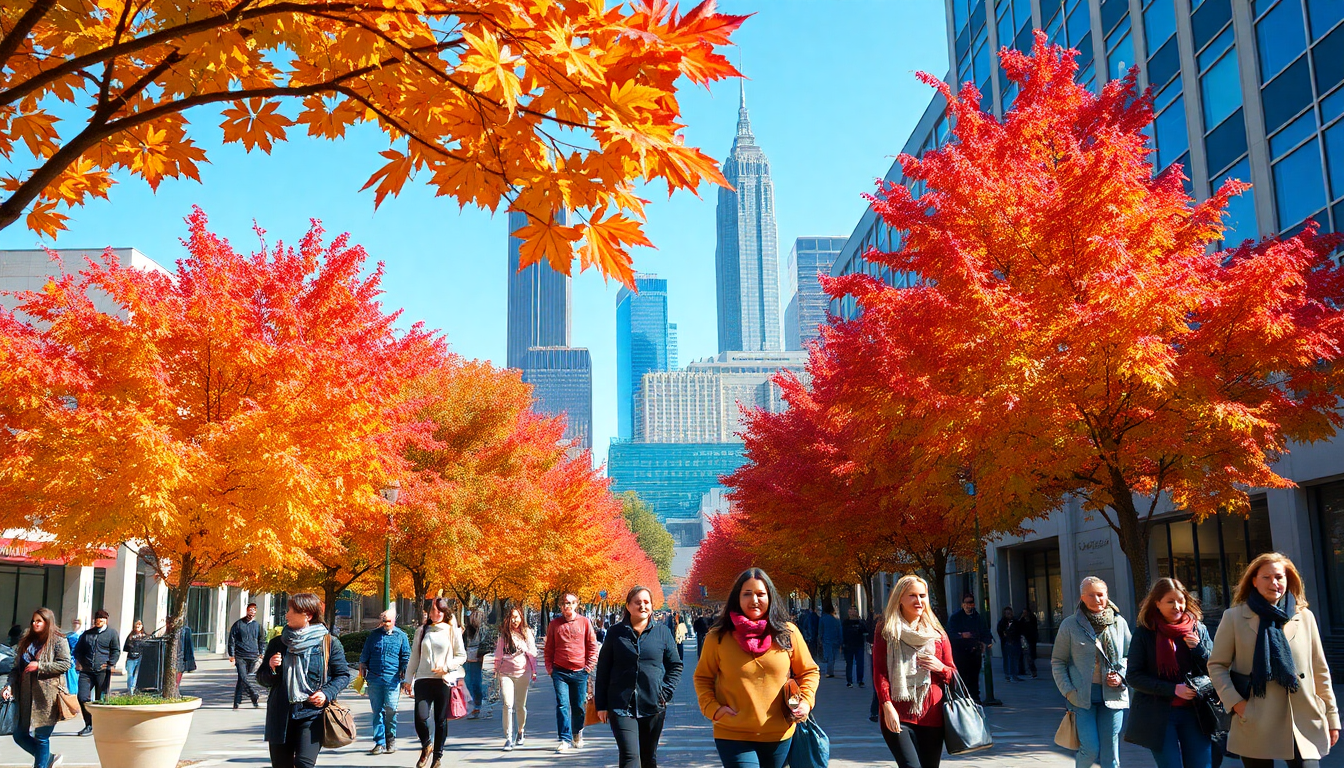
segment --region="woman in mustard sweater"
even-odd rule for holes
[[[783,768],[788,755],[795,722],[806,718],[814,702],[820,674],[797,627],[787,620],[785,610],[768,575],[759,568],[750,568],[739,576],[726,600],[726,608],[706,637],[693,679],[702,713],[713,721],[716,746],[724,768]],[[792,675],[802,692],[792,708],[785,700],[784,687]]]

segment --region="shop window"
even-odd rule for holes
[[[1325,205],[1326,199],[1322,170],[1322,161],[1318,144],[1314,139],[1275,163],[1273,170],[1279,229],[1283,230],[1296,225]]]
[[[1237,55],[1234,49],[1216,63],[1200,78],[1205,130],[1210,130],[1216,126],[1242,106],[1242,91],[1240,85]]]
[[[1188,135],[1186,125],[1183,97],[1179,97],[1173,101],[1172,105],[1159,115],[1154,122],[1154,130],[1157,147],[1158,170],[1165,169],[1188,149]]]
[[[1296,62],[1277,78],[1262,89],[1262,96],[1266,133],[1272,134],[1308,107],[1313,99],[1311,80],[1306,57]]]
[[[1315,75],[1318,93],[1328,93],[1344,80],[1344,27],[1340,27],[1316,44],[1312,54],[1315,66]],[[1338,5],[1344,9],[1344,0],[1337,0]]]
[[[1180,67],[1179,51],[1176,40],[1172,39],[1150,56],[1148,68],[1149,82],[1155,89],[1159,89],[1174,78],[1179,73]]]
[[[1238,245],[1245,239],[1255,239],[1258,235],[1258,225],[1256,217],[1254,201],[1255,189],[1252,188],[1230,198],[1224,214],[1224,226],[1223,241],[1230,246]],[[1249,161],[1246,157],[1239,162],[1211,184],[1214,192],[1228,179],[1250,181]]]
[[[52,567],[0,564],[0,642],[8,643],[7,631],[16,624],[27,628],[34,611],[41,607],[50,607],[59,617],[61,609],[60,595],[62,590],[64,568],[59,566]],[[53,590],[56,594],[56,602],[52,604],[50,600]],[[54,591],[50,582],[54,579],[56,583]]]
[[[106,581],[106,570],[103,568],[95,568],[94,571],[92,596],[91,599],[91,613],[104,609],[105,605]]]
[[[1247,151],[1247,142],[1245,122],[1242,112],[1238,110],[1208,135],[1205,142],[1208,169],[1215,175],[1221,172],[1240,157]]]
[[[1344,482],[1334,482],[1316,486],[1310,489],[1311,499],[1320,525],[1322,545],[1322,555],[1331,624],[1336,628],[1344,625]]]
[[[1275,7],[1257,23],[1256,28],[1262,82],[1267,82],[1297,58],[1306,49],[1306,38],[1303,17],[1300,4],[1294,0],[1290,2],[1284,2]]]
[[[1339,22],[1344,19],[1344,3],[1339,0],[1307,0],[1308,13],[1313,39],[1319,39],[1333,28]]]
[[[1188,518],[1155,524],[1150,539],[1150,561],[1155,567],[1154,576],[1170,576],[1178,579],[1199,598],[1207,621],[1214,624],[1230,604],[1239,578],[1248,563],[1258,554],[1271,550],[1267,503],[1261,499],[1252,501],[1249,516],[1219,515],[1208,518],[1197,524]]]
[[[1149,50],[1157,49],[1166,41],[1174,35],[1176,28],[1176,22],[1174,0],[1153,0],[1143,12],[1144,18],[1145,34]]]
[[[1026,579],[1026,597],[1029,604],[1034,607],[1038,622],[1040,641],[1053,643],[1058,628],[1065,616],[1073,612],[1073,606],[1064,606],[1059,550],[1056,546],[1052,549],[1024,552],[1024,572]]]
[[[213,650],[214,644],[215,629],[213,620],[214,612],[215,590],[210,588],[191,586],[188,591],[187,622],[192,631],[193,647],[203,650]]]
[[[1193,38],[1195,50],[1199,50],[1210,40],[1221,31],[1226,24],[1231,21],[1231,0],[1207,0],[1192,15],[1191,19]]]

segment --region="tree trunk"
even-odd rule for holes
[[[329,631],[334,631],[335,620],[337,611],[337,601],[341,590],[336,579],[337,569],[328,567],[325,572],[322,584],[324,604],[324,621]]]
[[[417,624],[422,624],[424,620],[424,602],[427,591],[426,577],[423,572],[408,569],[412,578],[415,595],[415,615]]]
[[[177,683],[177,659],[179,646],[182,641],[180,629],[184,626],[190,588],[196,576],[194,558],[190,555],[185,555],[177,570],[177,585],[169,588],[169,601],[170,615],[165,627],[166,637],[164,667],[164,677],[162,681],[162,693],[164,698],[171,699],[179,697],[179,687]]]
[[[946,623],[949,613],[949,606],[946,581],[949,557],[945,550],[938,550],[933,553],[933,572],[929,574],[933,593],[935,615],[939,616],[940,621]]]
[[[1110,506],[1116,516],[1120,548],[1125,555],[1130,566],[1133,598],[1136,603],[1146,594],[1149,586],[1148,556],[1149,552],[1149,527],[1140,521],[1132,490],[1126,484],[1121,473],[1112,469],[1112,502]],[[1132,605],[1131,610],[1136,609],[1138,605]]]

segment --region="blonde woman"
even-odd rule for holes
[[[536,680],[537,662],[537,650],[533,630],[526,624],[520,607],[512,606],[504,612],[504,619],[500,627],[494,654],[494,671],[499,685],[503,709],[502,717],[505,739],[503,751],[510,751],[525,744],[526,706],[529,685]],[[516,716],[516,732],[513,726]]]
[[[1054,681],[1076,717],[1078,739],[1081,746],[1075,756],[1075,768],[1089,768],[1096,762],[1104,768],[1119,768],[1119,740],[1129,700],[1126,678],[1131,632],[1126,620],[1109,600],[1108,587],[1102,579],[1089,575],[1080,584],[1081,599],[1076,611],[1062,621],[1053,646],[1051,663]]]
[[[1314,767],[1338,741],[1341,723],[1316,619],[1307,608],[1301,577],[1290,559],[1279,553],[1265,553],[1252,560],[1242,576],[1231,607],[1223,615],[1216,632],[1208,664],[1209,674],[1226,709],[1234,714],[1226,748],[1241,757],[1244,768],[1270,768],[1276,759],[1296,768]]]
[[[873,671],[874,689],[881,709],[880,730],[899,768],[938,768],[943,751],[944,727],[941,703],[943,698],[942,688],[956,673],[948,635],[930,607],[927,581],[911,573],[899,579],[891,594],[873,642]]]

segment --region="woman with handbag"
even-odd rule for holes
[[[1076,611],[1061,622],[1053,647],[1051,663],[1054,681],[1074,716],[1079,747],[1075,756],[1075,768],[1088,768],[1098,762],[1102,768],[1118,768],[1119,742],[1125,711],[1129,705],[1125,676],[1131,633],[1126,620],[1109,600],[1108,586],[1099,577],[1087,576],[1080,583],[1081,599]]]
[[[502,716],[505,739],[503,752],[525,745],[526,705],[530,682],[536,682],[537,652],[533,630],[526,623],[521,609],[516,606],[511,606],[504,611],[504,619],[500,627],[494,654],[494,670],[503,707]]]
[[[667,703],[671,701],[683,669],[673,633],[664,623],[653,621],[651,593],[646,587],[636,586],[628,592],[623,620],[611,629],[599,652],[594,685],[594,705],[599,721],[610,723],[618,748],[620,768],[657,768],[656,751],[664,723]]]
[[[1192,678],[1206,674],[1208,657],[1212,646],[1197,600],[1180,581],[1173,578],[1160,578],[1154,584],[1138,609],[1137,622],[1128,653],[1127,679],[1134,692],[1125,740],[1151,750],[1158,768],[1212,768],[1213,745],[1211,735],[1202,731],[1196,711],[1198,691],[1188,683]]]
[[[70,695],[65,688],[66,671],[74,664],[65,637],[57,628],[54,613],[44,606],[33,613],[29,629],[14,647],[14,663],[0,697],[5,701],[17,701],[17,715],[13,737],[16,745],[34,757],[34,768],[55,768],[61,764],[62,757],[50,753],[50,738],[56,724],[69,717],[61,711],[61,697]],[[68,716],[77,716],[80,707],[75,703]]]
[[[950,683],[956,674],[949,638],[930,607],[927,582],[916,574],[901,577],[893,589],[884,612],[885,620],[878,628],[873,645],[873,669],[874,691],[880,703],[880,731],[899,768],[939,768],[944,746],[943,685]]]
[[[127,690],[131,693],[135,693],[143,645],[149,636],[144,629],[143,622],[137,619],[133,623],[132,632],[126,637],[124,649],[127,657],[125,666],[127,677]]]
[[[1290,559],[1279,553],[1265,553],[1253,559],[1240,579],[1231,607],[1224,614],[1216,631],[1208,671],[1224,707],[1232,714],[1227,746],[1229,752],[1240,755],[1245,768],[1270,768],[1277,759],[1294,768],[1314,768],[1338,741],[1341,723],[1317,623],[1307,606],[1301,577]]]
[[[797,627],[787,620],[787,614],[769,577],[759,567],[743,571],[727,596],[725,608],[707,634],[694,675],[694,683],[700,709],[714,724],[715,745],[724,768],[782,768],[789,756],[796,723],[807,718],[814,704],[820,673]]]
[[[457,681],[463,677],[462,667],[468,659],[461,631],[450,622],[453,613],[446,598],[438,597],[432,600],[425,614],[425,620],[412,643],[411,656],[403,689],[405,693],[414,696],[415,728],[421,744],[421,752],[416,768],[426,768],[432,764],[433,768],[440,768],[447,731],[451,696]]]
[[[259,684],[270,689],[266,707],[264,740],[268,743],[273,768],[313,768],[322,747],[326,728],[326,708],[350,682],[352,677],[342,645],[321,622],[325,609],[324,601],[313,593],[297,593],[288,598],[285,629],[267,644],[257,676]]]

